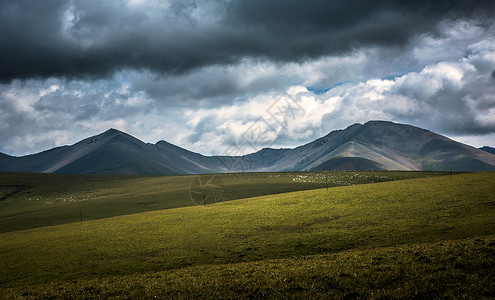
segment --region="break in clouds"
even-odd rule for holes
[[[252,152],[264,146],[283,147],[298,145],[355,123],[375,119],[398,121],[426,128],[475,145],[495,145],[495,41],[492,19],[495,8],[493,1],[414,1],[363,1],[344,3],[340,1],[257,0],[247,1],[0,1],[0,151],[14,155],[31,153],[74,142],[112,127],[120,129],[148,142],[163,139],[202,154],[222,154],[233,144],[239,145],[244,152]],[[279,123],[270,108],[282,97],[288,97],[299,110],[289,116],[284,124]],[[246,141],[245,132],[257,126],[264,130],[264,140]]]

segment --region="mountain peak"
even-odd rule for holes
[[[111,128],[102,133],[105,135],[109,135],[109,134],[113,135],[114,134],[123,133],[123,132],[114,128]]]
[[[110,128],[104,132],[93,137],[94,138],[107,139],[120,138],[124,138],[128,140],[138,140],[138,139],[131,135],[127,133],[114,128]]]
[[[381,120],[371,120],[366,122],[362,125],[368,125],[366,126],[375,125],[405,125],[407,124],[394,123],[396,122]]]

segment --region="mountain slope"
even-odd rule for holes
[[[495,155],[452,140],[424,129],[408,125],[382,121],[370,121],[364,124],[354,124],[343,130],[332,131],[327,135],[307,144],[291,149],[274,149],[266,148],[252,154],[241,156],[206,156],[189,151],[164,141],[153,144],[145,143],[125,133],[111,129],[99,135],[85,139],[73,145],[60,147],[28,156],[16,157],[0,154],[0,171],[12,171],[79,174],[135,174],[148,175],[157,174],[164,175],[230,172],[340,170],[427,170],[482,171],[495,170]]]
[[[456,171],[486,171],[494,169],[495,161],[495,156],[489,154],[473,147],[454,141],[430,131],[419,128],[413,126],[380,121],[371,121],[362,125],[360,132],[353,137],[353,141],[364,146],[365,148],[374,151],[366,153],[356,153],[351,152],[349,156],[357,156],[374,160],[368,155],[373,152],[383,156],[408,169],[413,170],[447,170],[452,169]],[[384,164],[389,169],[397,169],[395,165]]]
[[[195,168],[188,168],[188,163],[184,163],[185,169],[179,167],[170,161],[175,157],[167,157],[154,145],[145,143],[127,134],[114,129],[111,129],[99,135],[85,139],[73,145],[56,148],[36,154],[22,157],[7,157],[1,169],[5,171],[14,171],[75,174],[139,174],[143,175],[154,174],[172,175],[198,172]]]
[[[465,171],[482,171],[495,170],[495,156],[470,146],[454,141],[430,131],[413,126],[382,121],[370,121],[362,125],[355,124],[343,130],[337,130],[315,141],[291,150],[270,167],[264,170],[273,171],[350,170],[444,170]]]

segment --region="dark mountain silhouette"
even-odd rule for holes
[[[371,121],[364,124],[355,124],[343,130],[332,131],[327,135],[307,144],[291,149],[276,149],[266,148],[252,154],[241,156],[206,156],[189,151],[164,141],[155,144],[145,143],[123,132],[112,129],[69,146],[59,147],[36,154],[19,157],[14,157],[0,153],[0,171],[41,172],[79,174],[139,174],[146,175],[159,174],[166,175],[226,172],[272,171],[348,170],[427,170],[482,171],[495,170],[495,155],[455,141],[429,131],[413,126],[382,121]]]
[[[493,154],[495,154],[495,148],[487,146],[482,146],[484,147],[479,148],[480,150]]]

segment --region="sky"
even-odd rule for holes
[[[325,135],[331,131],[372,120],[385,120],[418,126],[477,147],[495,145],[495,1],[420,1],[360,0],[354,1],[304,0],[76,0],[58,1],[0,0],[0,152],[17,156],[35,153],[58,146],[71,144],[114,127],[152,144],[162,139],[192,151],[208,155],[250,153],[265,147],[281,148],[298,146]]]

